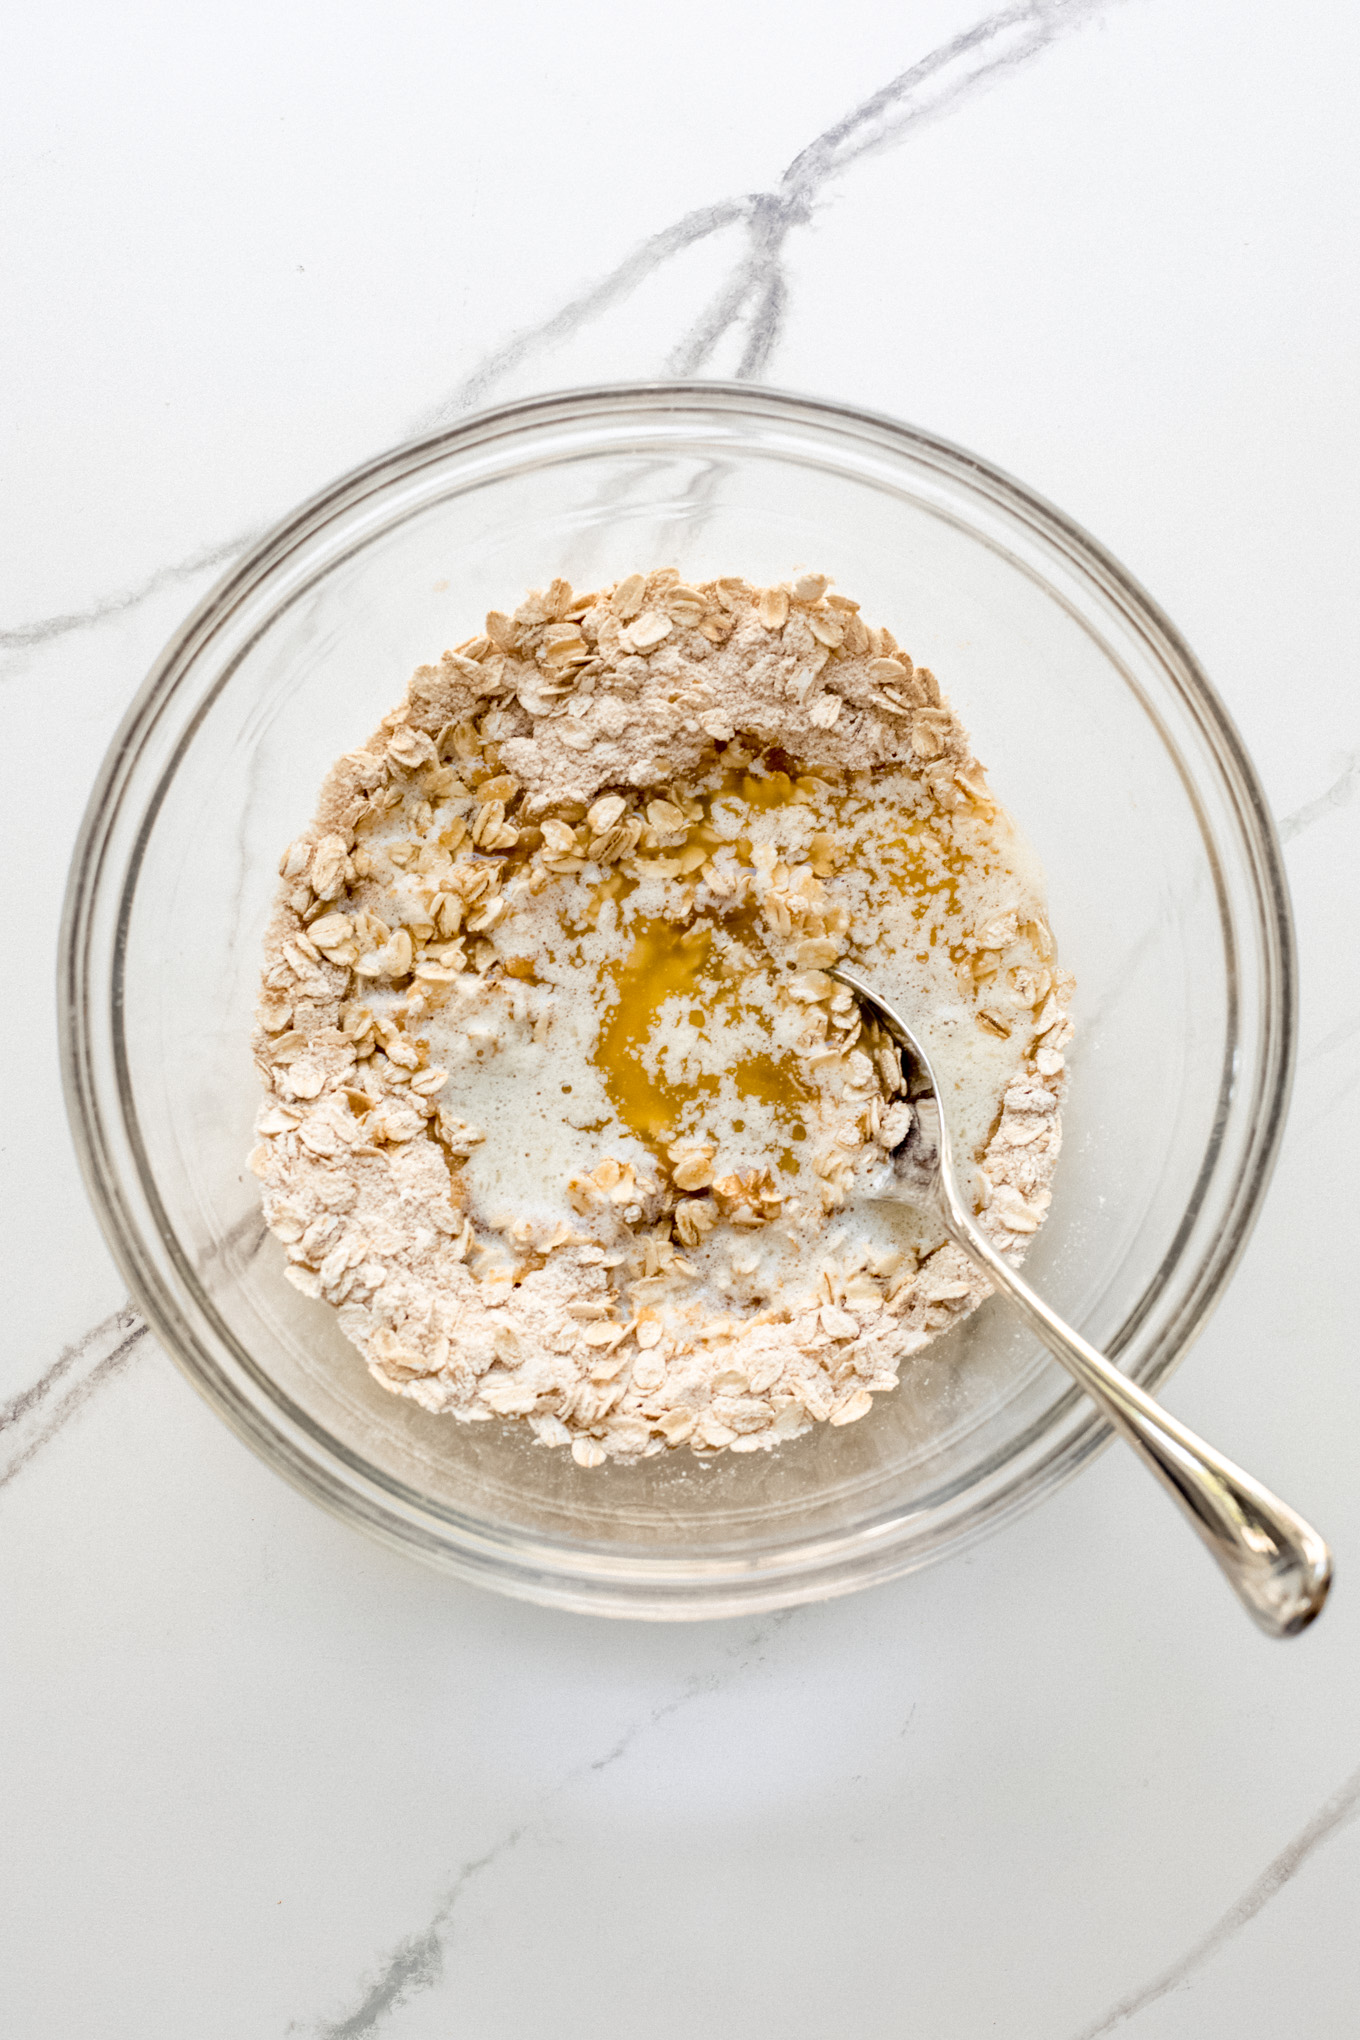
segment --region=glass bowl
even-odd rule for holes
[[[957,1550],[1049,1492],[1091,1457],[1108,1433],[1066,1378],[994,1302],[928,1348],[863,1424],[814,1432],[769,1454],[582,1468],[512,1424],[463,1425],[380,1390],[329,1314],[285,1282],[283,1249],[264,1233],[247,1158],[259,1092],[247,1041],[279,852],[308,822],[325,768],[399,701],[411,671],[556,574],[589,588],[645,565],[675,565],[689,581],[731,573],[766,584],[804,565],[827,572],[941,677],[1003,799],[1043,859],[1061,960],[1078,978],[1064,1157],[1027,1274],[1059,1311],[1149,1388],[1165,1378],[1221,1293],[1258,1209],[1283,1123],[1294,1037],[1291,922],[1277,847],[1258,783],[1229,717],[1173,626],[1112,558],[1062,515],[977,458],[890,419],[746,386],[684,382],[587,390],[510,405],[372,461],[297,511],[222,579],[162,655],[113,744],[87,812],[68,889],[60,982],[69,1109],[94,1203],[135,1295],[165,1345],[209,1400],[269,1463],[347,1519],[466,1578],[546,1602],[614,1614],[701,1617],[822,1597],[896,1575]]]

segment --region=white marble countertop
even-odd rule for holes
[[[708,2039],[1005,2040],[1328,2040],[1355,2032],[1360,1988],[1360,1650],[1355,1148],[1360,1136],[1360,704],[1352,630],[1360,530],[1355,107],[1360,17],[1341,0],[1295,11],[1243,0],[1032,0],[984,16],[958,0],[702,0],[663,17],[607,0],[497,5],[50,0],[11,19],[4,142],[3,787],[17,870],[6,951],[32,992],[3,1113],[5,1319],[0,1440],[6,1782],[0,2027],[17,2040],[337,2040]],[[1168,1393],[1169,1405],[1311,1514],[1338,1548],[1341,1580],[1321,1624],[1287,1647],[1260,1639],[1130,1455],[1112,1451],[1057,1498],[964,1559],[850,1600],[754,1621],[672,1628],[608,1624],[501,1601],[398,1559],[312,1508],[249,1456],[141,1330],[86,1204],[61,1109],[51,982],[65,867],[88,783],[140,676],[181,615],[248,538],[347,465],[470,403],[662,369],[748,375],[885,409],[973,447],[1058,502],[1122,557],[1182,626],[1241,724],[1282,827],[1302,946],[1302,1052],[1283,1157],[1241,1272]]]

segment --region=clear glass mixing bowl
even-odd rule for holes
[[[1078,977],[1066,1139],[1051,1212],[1026,1271],[1063,1314],[1149,1387],[1166,1377],[1223,1288],[1257,1211],[1283,1123],[1293,1043],[1293,939],[1278,851],[1256,777],[1222,705],[1174,628],[1116,562],[1063,516],[975,457],[888,419],[743,386],[678,383],[587,390],[501,408],[369,463],[299,510],[221,580],[168,647],[122,726],[91,800],[69,883],[61,985],[69,1108],[93,1200],[137,1300],[189,1377],[260,1455],[320,1501],[398,1546],[501,1590],[602,1613],[698,1617],[825,1596],[900,1573],[958,1549],[1057,1486],[1107,1437],[1087,1403],[995,1303],[931,1347],[861,1425],[816,1431],[773,1454],[582,1469],[511,1424],[464,1426],[382,1392],[322,1307],[284,1281],[282,1248],[264,1234],[246,1158],[258,1088],[246,1040],[280,849],[308,822],[324,769],[398,701],[412,669],[558,573],[588,588],[647,564],[774,582],[802,564],[828,572],[941,676],[1005,802],[1043,858],[1061,959]]]

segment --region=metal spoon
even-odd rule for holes
[[[1270,1636],[1298,1635],[1319,1614],[1331,1583],[1332,1557],[1322,1538],[1287,1505],[1189,1431],[1060,1319],[994,1249],[977,1225],[958,1187],[940,1089],[927,1053],[904,1019],[852,971],[834,966],[828,973],[861,999],[915,1064],[934,1096],[915,1100],[912,1127],[891,1158],[891,1177],[884,1195],[937,1213],[948,1235],[1016,1309],[1108,1419],[1131,1443],[1176,1499],[1255,1621]]]

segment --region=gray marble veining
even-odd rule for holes
[[[1183,1985],[1216,1956],[1287,1886],[1320,1847],[1360,1814],[1360,1773],[1358,1769],[1336,1790],[1222,1916],[1187,1951],[1147,1983],[1123,1996],[1108,2012],[1073,2036],[1073,2040],[1098,2040],[1135,2020],[1138,2014]]]
[[[454,1932],[458,1905],[472,1884],[499,1863],[546,1820],[558,1803],[572,1790],[620,1762],[643,1737],[699,1699],[719,1693],[759,1661],[772,1637],[796,1618],[798,1611],[788,1610],[760,1618],[743,1629],[724,1650],[724,1666],[686,1679],[672,1696],[629,1725],[603,1752],[573,1764],[525,1813],[484,1851],[457,1869],[426,1923],[388,1952],[375,1973],[361,1981],[353,2009],[294,2030],[311,2032],[317,2040],[364,2040],[381,2031],[390,2014],[421,1993],[434,1989],[444,1977],[446,1955]]]
[[[0,1490],[7,1486],[80,1410],[103,1388],[121,1376],[147,1349],[148,1327],[130,1304],[91,1328],[61,1353],[31,1385],[0,1408]]]
[[[611,270],[545,317],[511,335],[462,378],[454,391],[422,412],[409,428],[412,438],[438,429],[493,398],[508,377],[625,301],[643,282],[683,252],[729,228],[741,228],[745,243],[716,297],[669,356],[665,372],[686,377],[703,373],[721,340],[745,319],[748,333],[736,374],[741,380],[764,375],[780,338],[789,300],[783,250],[792,231],[811,223],[820,193],[853,165],[901,144],[920,125],[941,117],[1125,0],[1024,0],[984,16],[972,28],[950,38],[838,119],[797,154],[775,190],[730,198],[692,211],[649,237]],[[168,563],[133,588],[115,592],[83,609],[0,628],[0,648],[20,651],[127,611],[166,587],[228,563],[265,532],[263,524]]]
[[[1232,1650],[1228,1637],[1200,1657],[1195,1639],[1167,1635],[1146,1611],[1138,1613],[1136,1581],[1121,1584],[1117,1609],[1099,1586],[1074,1607],[1071,1632],[1047,1608],[1047,1594],[1008,1572],[1009,1555],[998,1547],[958,1567],[954,1581],[922,1580],[919,1593],[888,1593],[850,1613],[821,1609],[692,1642],[652,1657],[603,1632],[601,1664],[659,1667],[646,1697],[610,1717],[608,1728],[579,1720],[521,1789],[512,1731],[508,1759],[499,1769],[494,1750],[480,1752],[506,1783],[468,1818],[438,1806],[424,1823],[412,1818],[422,1857],[398,1908],[361,1916],[353,1958],[335,1949],[298,1984],[293,1972],[315,1940],[345,1881],[325,1884],[325,1848],[304,1831],[300,1852],[307,1875],[296,1881],[297,1909],[281,1938],[286,1982],[264,2021],[237,2009],[232,1952],[250,1948],[246,1971],[266,1944],[255,1879],[276,1876],[294,1906],[295,1888],[276,1867],[258,1868],[253,1825],[273,1795],[286,1801],[314,1717],[320,1733],[334,1733],[337,1762],[351,1766],[360,1785],[383,1777],[373,1723],[338,1715],[328,1730],[335,1693],[362,1676],[359,1659],[375,1647],[410,1654],[414,1677],[398,1682],[399,1711],[384,1728],[395,1735],[439,1737],[447,1701],[439,1687],[422,1696],[418,1645],[446,1602],[412,1595],[419,1617],[409,1633],[360,1600],[364,1553],[342,1555],[338,1585],[288,1513],[296,1505],[284,1495],[257,1551],[250,1511],[263,1512],[273,1500],[250,1485],[255,1473],[228,1439],[222,1461],[254,1501],[248,1505],[233,1491],[221,1505],[231,1529],[201,1560],[192,1539],[205,1534],[181,1504],[164,1518],[152,1515],[144,1544],[122,1518],[99,1516],[90,1545],[60,1542],[90,1504],[88,1488],[61,1488],[107,1477],[124,1517],[172,1477],[152,1456],[118,1485],[116,1459],[155,1431],[158,1398],[179,1394],[153,1340],[129,1307],[106,1315],[0,1409],[0,1469],[11,1546],[62,1598],[20,1671],[38,1697],[8,1739],[24,1755],[16,1785],[30,1791],[34,1778],[50,1781],[36,1817],[18,1815],[26,1878],[43,1899],[44,1931],[66,1943],[79,1933],[86,1967],[116,1977],[117,1937],[164,1913],[155,1944],[168,1966],[187,1921],[222,1905],[224,1982],[205,1990],[202,1970],[187,1981],[183,2002],[159,2002],[152,1993],[134,2015],[140,2030],[159,2035],[190,2026],[212,2035],[286,2030],[315,2040],[397,2040],[454,2030],[462,1993],[481,1962],[477,1906],[514,1904],[538,1852],[562,1851],[556,1888],[570,1905],[579,1861],[570,1840],[599,1803],[592,1788],[638,1793],[636,1820],[645,1831],[659,1806],[662,1838],[684,1831],[666,1800],[646,1797],[667,1756],[688,1794],[703,1758],[660,1731],[703,1723],[700,1702],[712,1705],[720,1740],[759,1698],[765,1709],[751,1752],[769,1737],[771,1773],[807,1763],[810,1788],[793,1792],[797,1821],[752,1821],[750,1831],[773,1853],[810,1837],[813,1851],[826,1851],[829,1880],[811,1913],[793,1915],[795,1933],[833,1919],[829,1942],[810,1957],[780,1938],[787,1924],[754,1890],[745,1899],[753,1946],[790,1964],[782,1987],[776,1966],[771,2016],[791,2040],[824,2040],[799,1990],[803,1978],[831,1969],[851,2023],[869,2039],[918,2026],[943,2040],[968,2040],[1000,2016],[1017,2037],[1069,2031],[1075,2040],[1126,2030],[1179,2040],[1270,2040],[1282,2029],[1333,2040],[1326,2013],[1309,2015],[1309,1986],[1331,1973],[1334,1998],[1353,2005],[1354,1955],[1337,1944],[1299,1953],[1283,1951],[1269,1988],[1244,2022],[1220,2017],[1214,1991],[1244,1953],[1270,1934],[1285,1908],[1271,1906],[1302,1875],[1320,1890],[1328,1851],[1360,1812],[1360,1772],[1329,1793],[1351,1758],[1347,1711],[1337,1698],[1353,1690],[1354,1633],[1344,1595],[1296,1673],[1262,1667],[1257,1693],[1230,1720],[1210,1691],[1214,1648]],[[805,262],[851,187],[847,172],[884,156],[910,137],[940,132],[942,119],[1022,73],[1032,82],[1052,69],[1034,62],[1073,31],[1117,16],[1145,22],[1146,72],[1119,75],[1156,120],[1184,68],[1198,82],[1195,121],[1226,165],[1220,194],[1216,166],[1188,156],[1180,177],[1184,205],[1191,212],[1219,206],[1233,245],[1259,231],[1258,151],[1221,140],[1232,99],[1270,71],[1270,122],[1284,160],[1316,118],[1313,100],[1299,89],[1298,51],[1326,45],[1323,65],[1344,67],[1344,23],[1290,23],[1269,63],[1252,53],[1275,30],[1262,16],[1248,27],[1206,0],[1184,11],[1115,7],[1112,0],[1038,0],[1002,8],[957,31],[947,21],[934,48],[848,110],[788,160],[787,170],[767,186],[681,212],[610,267],[599,240],[583,245],[581,267],[596,278],[540,317],[527,317],[448,390],[422,406],[419,387],[406,391],[412,432],[435,428],[470,408],[548,379],[556,348],[607,329],[648,283],[678,273],[682,256],[710,245],[723,265],[703,304],[685,302],[689,286],[676,288],[671,323],[651,365],[668,373],[760,375],[796,359],[808,287]],[[1349,1369],[1339,1365],[1328,1379],[1338,1414],[1327,1438],[1311,1442],[1316,1425],[1304,1366],[1287,1370],[1283,1380],[1255,1348],[1278,1338],[1289,1310],[1311,1305],[1307,1340],[1345,1342],[1343,1300],[1288,1282],[1291,1256],[1296,1265],[1313,1249],[1292,1213],[1299,1185],[1333,1166],[1328,1142],[1352,1139],[1357,1001],[1345,955],[1330,966],[1338,927],[1347,928],[1359,787],[1353,712],[1311,677],[1292,733],[1291,774],[1271,784],[1295,885],[1305,953],[1305,1049],[1280,1184],[1221,1318],[1232,1317],[1246,1372],[1223,1392],[1243,1418],[1254,1389],[1272,1440],[1299,1465],[1335,1466],[1336,1498],[1344,1501]],[[258,536],[282,504],[259,503],[260,523],[209,543],[87,605],[21,621],[0,633],[16,695],[68,683],[62,664],[77,639],[114,648],[106,662],[119,688],[118,625],[144,609],[141,630],[158,629],[155,598],[189,597]],[[238,1651],[254,1652],[266,1689],[287,1662],[269,1622],[287,1632],[310,1676],[275,1705],[261,1704],[237,1794],[245,1809],[216,1814],[192,1742],[179,1737],[201,1714],[210,1772],[227,1746],[234,1717],[254,1705],[248,1683],[211,1714],[213,1683],[229,1680]],[[451,1660],[466,1648],[469,1632],[485,1655],[490,1715],[529,1670],[555,1675],[552,1624],[510,1609],[493,1620],[454,1597],[457,1635],[446,1639]],[[1034,1887],[1071,1898],[1093,1890],[1109,1901],[1085,1916],[1085,1930],[1068,1952],[1079,1987],[1070,1998],[1037,1995],[1046,1960],[1010,1941],[1011,1916],[1023,1914]],[[957,1942],[977,1955],[986,1985],[969,1970],[949,1975],[942,2002],[919,1997],[930,1950],[899,1962],[899,1936],[910,1946],[910,1895],[924,1909],[940,1882],[962,1913],[983,1908]],[[1013,1545],[1080,1595],[1081,1571],[1063,1567],[1054,1544],[1063,1523],[1099,1543],[1101,1485],[1118,1473],[1106,1467],[1058,1501],[1042,1525],[1021,1526]],[[132,2016],[115,1984],[94,2017],[68,2008],[67,1958],[54,1958],[38,2025],[26,1998],[13,2031],[74,2029],[130,2040]],[[1143,1746],[1142,1769],[1120,1774],[1108,1798],[1103,1723],[1139,1720],[1118,1713],[1127,1681],[1146,1682],[1149,1713],[1176,1725],[1160,1741],[1154,1729]],[[870,1734],[857,1749],[856,1686],[876,1681],[880,1660],[872,1642],[855,1658],[855,1638],[881,1643],[897,1685],[892,1750],[907,1724],[909,1760],[896,1767]],[[159,1824],[170,1835],[188,1806],[184,1866],[158,1887],[158,1832],[139,1855],[122,1828],[136,1819],[140,1799],[163,1797]],[[835,1911],[837,1878],[867,1899],[881,1886],[904,1893],[902,1916],[872,1912],[890,1927],[891,1948],[854,1942],[854,1918]],[[67,1596],[76,1592],[82,1559],[111,1595],[121,1569],[145,1565],[148,1583],[117,1604],[128,1638],[103,1636],[103,1610]],[[220,1659],[188,1659],[202,1633],[179,1612],[201,1591],[208,1603],[223,1597],[236,1628]],[[1145,1826],[1141,1809],[1164,1794],[1186,1817],[1175,1831],[1175,1849],[1151,1879],[1141,1880],[1139,1836],[1165,1830],[1165,1818]],[[1207,1422],[1226,1369],[1212,1332],[1176,1399]],[[990,1768],[955,1731],[980,1685],[992,1691],[1002,1729]],[[1079,179],[1100,139],[1076,100],[1064,107],[1046,99],[1032,116],[1070,124],[1071,175]],[[1026,1658],[1032,1641],[1005,1628],[1015,1595],[1033,1593],[1028,1625],[1069,1654],[1050,1679]],[[1276,1749],[1275,1724],[1287,1717],[1312,1723],[1313,1761],[1284,1772],[1262,1755]],[[106,1768],[65,1803],[52,1795],[84,1744],[108,1735]],[[1250,674],[1219,655],[1210,664],[1253,743]],[[361,1877],[378,1863],[386,1820],[366,1827],[362,1795],[350,1817]],[[737,2040],[733,2000],[723,1994],[740,1970],[729,1965],[708,2003],[715,2040]],[[1092,1743],[1069,1721],[1054,1729],[1045,1706],[1062,1713],[1072,1687],[1098,1708]],[[585,1992],[582,2017],[613,2040],[622,2002],[606,1990]],[[59,1666],[66,1650],[79,1685],[92,1680],[92,1704],[65,1713]],[[1113,1930],[1127,1912],[1154,1916],[1164,1882],[1174,1893],[1161,1923],[1122,1939]],[[809,1762],[830,1727],[845,1732],[847,1763],[838,1771]],[[1225,1744],[1229,1750],[1218,1800],[1210,1788],[1187,1809],[1183,1783],[1210,1773]],[[578,2028],[545,1977],[541,2014],[567,2040]],[[174,1403],[163,1452],[194,1436],[194,1408]],[[1319,203],[1335,245],[1345,245],[1335,187],[1318,180]],[[149,1581],[182,1560],[181,1539],[191,1541],[178,1592],[157,1600]],[[857,1797],[862,1770],[890,1803],[878,1829]],[[1156,263],[1134,249],[1151,322],[1163,275]],[[890,400],[907,415],[932,417],[906,376]],[[220,1862],[242,1858],[251,1875],[222,1888],[209,1884]],[[1102,286],[1072,287],[1063,314],[1085,316]],[[228,1558],[240,1545],[244,1580],[234,1601],[225,1601]],[[740,1825],[714,1844],[716,1862],[740,1860]],[[127,1539],[107,1577],[98,1571],[99,1540]],[[995,175],[1015,165],[1015,133],[996,145]],[[994,1573],[1001,1584],[994,1599],[968,1600],[968,1588]],[[304,1818],[322,1805],[332,1780],[320,1771],[315,1798],[299,1800]],[[877,1998],[863,1993],[866,1954],[882,1968]],[[1199,1756],[1177,1771],[1171,1744],[1189,1737]],[[273,1567],[299,1568],[296,1591],[280,1595]],[[973,1638],[961,1636],[959,1608],[985,1611]],[[1012,94],[988,102],[986,118],[1004,128]],[[930,1915],[929,1931],[953,1946],[947,1913]],[[1318,1248],[1320,1266],[1345,1251],[1343,1233]],[[1080,1878],[1067,1884],[1067,1850],[1084,1850]],[[41,1573],[44,1544],[54,1542],[63,1555],[50,1574]],[[120,1881],[135,1888],[134,1913],[118,1914]],[[912,1883],[913,1852],[924,1852],[930,1876]],[[932,1649],[946,1665],[929,1700]],[[1100,259],[1099,233],[1072,261]],[[313,1623],[313,1601],[332,1597],[325,1622]],[[122,1729],[120,1680],[127,1680],[129,1729]],[[177,1888],[194,1893],[188,1912],[175,1913]],[[1018,319],[1045,316],[1042,301],[1015,311]],[[775,1674],[757,1680],[764,1652],[776,1658]],[[1036,222],[1032,255],[1043,258],[1043,221]],[[838,1679],[838,1650],[851,1651],[851,1670]],[[1272,1856],[1276,1838],[1317,1807]],[[951,1846],[961,1827],[973,1838],[960,1855]],[[74,1619],[72,1637],[52,1636],[49,1628]],[[468,1702],[459,1718],[476,1729],[477,1707]],[[378,1602],[401,1590],[384,1574]],[[900,1625],[920,1635],[918,1662]],[[265,1607],[264,1628],[249,1629],[256,1606]],[[1003,1953],[987,1971],[988,1937]],[[134,1774],[133,1790],[121,1797],[122,1771]],[[1108,1684],[1101,1686],[1099,1661],[1109,1651]],[[98,1829],[98,1806],[109,1804],[107,1830]],[[354,1646],[331,1655],[331,1634]],[[1325,464],[1318,448],[1306,450],[1319,473]],[[1129,401],[1143,403],[1135,388]]]

